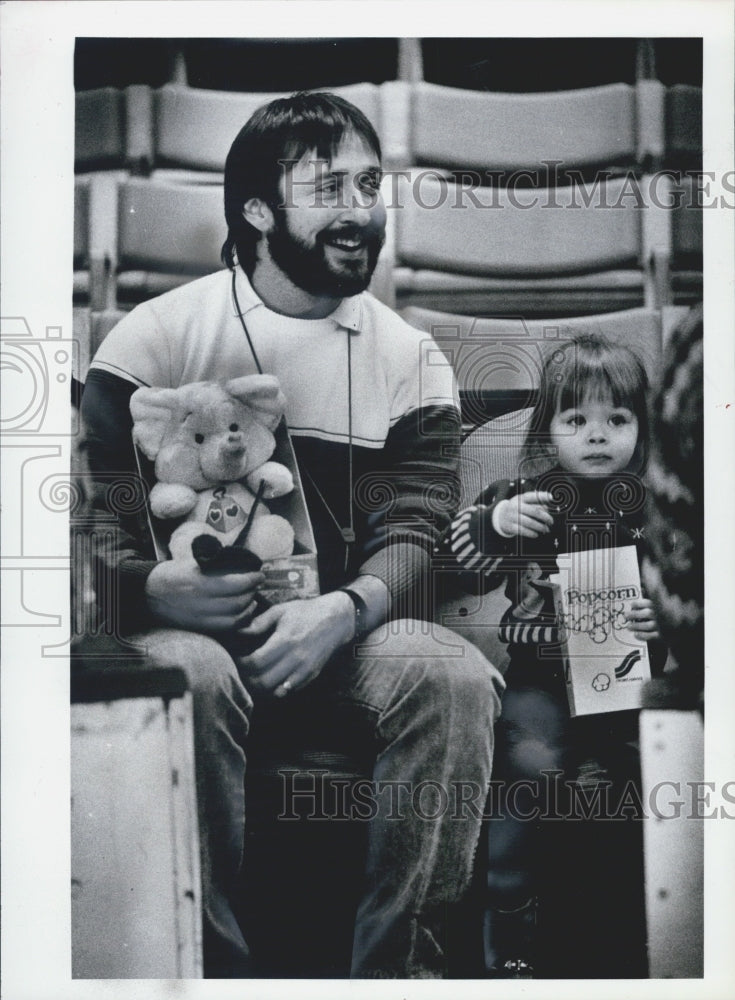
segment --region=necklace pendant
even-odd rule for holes
[[[351,528],[341,528],[341,534],[345,543],[351,543],[355,542],[356,538],[355,531]]]

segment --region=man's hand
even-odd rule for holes
[[[641,598],[632,602],[629,610],[626,614],[626,620],[636,639],[644,641],[660,639],[660,635],[653,604],[649,598]]]
[[[519,535],[530,538],[536,538],[549,532],[553,524],[553,517],[547,508],[553,501],[551,493],[531,491],[520,494],[515,497],[501,501],[497,506],[495,512],[496,524],[501,534],[508,536],[515,536]]]
[[[354,637],[355,611],[352,600],[340,590],[311,599],[296,600],[273,606],[255,618],[249,627],[241,628],[240,633],[247,636],[260,635],[273,630],[262,646],[248,656],[239,659],[238,665],[251,693],[271,693],[278,697],[304,686],[316,678],[335,651]]]
[[[254,601],[256,589],[265,581],[262,572],[230,573],[219,575],[204,575],[195,563],[170,560],[158,564],[147,577],[145,590],[150,610],[163,623],[193,630],[212,632],[231,630],[248,622],[255,608]]]

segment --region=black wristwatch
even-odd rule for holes
[[[352,600],[355,610],[355,632],[352,641],[359,642],[368,634],[370,630],[366,623],[367,615],[367,606],[361,595],[349,587],[341,587],[340,590],[346,594]]]

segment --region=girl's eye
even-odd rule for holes
[[[615,414],[610,417],[610,422],[612,426],[617,427],[624,425],[628,422],[626,417],[622,414]]]
[[[579,414],[575,414],[570,417],[567,422],[572,426],[576,427],[580,427],[584,425],[585,421],[583,416]]]
[[[201,433],[196,433],[195,436],[195,443],[200,444],[204,442],[204,437]]]

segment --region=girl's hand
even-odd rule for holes
[[[552,494],[533,491],[520,494],[513,498],[501,501],[496,508],[496,525],[502,534],[509,536],[521,536],[535,539],[540,535],[548,533],[553,525],[553,517],[547,508],[552,502]]]
[[[641,598],[632,602],[630,609],[626,614],[626,620],[636,639],[644,641],[659,639],[660,635],[652,601],[647,598]]]

